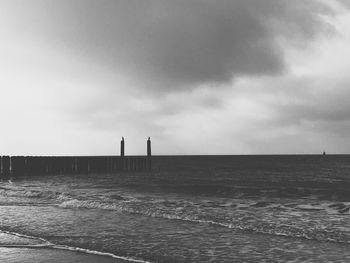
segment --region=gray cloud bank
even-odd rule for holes
[[[280,74],[286,67],[283,54],[283,49],[279,40],[283,39],[290,44],[302,44],[313,38],[314,35],[323,30],[325,25],[319,18],[319,14],[332,14],[331,10],[321,2],[316,0],[301,1],[277,0],[145,0],[98,0],[62,0],[58,1],[48,0],[38,0],[34,1],[16,1],[23,5],[27,19],[26,27],[29,32],[34,28],[40,28],[42,37],[60,47],[90,59],[94,62],[125,72],[147,84],[149,88],[153,87],[168,90],[208,83],[226,83],[236,76],[252,76]]]
[[[12,24],[23,38],[25,47],[38,46],[32,53],[34,63],[46,56],[55,66],[44,61],[38,69],[38,75],[33,80],[33,87],[40,86],[40,96],[32,100],[52,102],[41,107],[37,112],[49,110],[48,119],[56,112],[59,125],[45,134],[72,134],[81,139],[79,149],[102,149],[95,152],[103,154],[117,136],[127,136],[130,149],[138,149],[130,143],[147,135],[153,136],[157,153],[209,153],[261,153],[318,152],[328,139],[334,153],[338,148],[345,152],[349,145],[339,139],[348,136],[346,132],[350,126],[349,118],[347,69],[339,76],[325,70],[309,77],[295,74],[291,68],[308,62],[308,55],[314,59],[312,52],[304,51],[320,34],[329,33],[332,28],[323,20],[324,16],[337,16],[332,9],[321,0],[293,1],[289,0],[31,0],[2,0],[13,7]],[[40,127],[33,127],[33,136],[38,144],[42,141]],[[38,79],[51,73],[55,77],[38,84]],[[328,60],[322,59],[322,67],[329,68]],[[334,60],[334,64],[344,65],[342,58]],[[107,140],[106,146],[100,146],[102,140]],[[47,141],[52,143],[56,139],[49,137]],[[326,75],[331,77],[331,81],[325,81]],[[36,118],[37,123],[47,123]],[[339,84],[338,78],[346,79]],[[218,86],[233,87],[217,89]],[[50,150],[60,145],[51,145]],[[180,147],[186,143],[186,150]],[[31,114],[33,109],[28,107]]]

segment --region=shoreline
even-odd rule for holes
[[[147,261],[140,260],[119,256],[109,253],[74,247],[53,244],[44,239],[7,231],[0,230],[0,260],[9,263],[30,263],[47,262],[58,263],[62,262],[69,263],[91,263],[95,262],[108,263],[145,262]]]
[[[91,263],[95,262],[104,263],[121,263],[132,262],[130,261],[121,259],[113,258],[109,256],[97,255],[76,251],[72,251],[59,249],[52,247],[37,247],[31,246],[25,247],[23,244],[22,247],[10,247],[0,246],[0,260],[4,262],[11,263],[42,263],[46,262],[51,263],[59,263],[63,262],[68,263]]]

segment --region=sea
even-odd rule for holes
[[[128,172],[112,174],[84,174],[76,175],[62,174],[13,178],[0,182],[0,235],[7,235],[5,239],[0,239],[0,247],[21,246],[21,237],[31,241],[25,246],[56,250],[70,250],[134,262],[350,262],[350,155],[249,155],[245,156],[154,156],[152,172]]]

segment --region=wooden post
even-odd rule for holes
[[[120,155],[122,157],[126,156],[125,155],[125,143],[124,138],[123,136],[121,141],[120,148],[120,152],[121,150]]]
[[[147,157],[151,157],[151,142],[150,137],[148,137],[147,144]]]
[[[152,165],[151,150],[151,142],[150,137],[148,137],[147,144],[147,169],[150,170],[152,169]]]
[[[6,179],[10,172],[10,157],[8,156],[3,156],[2,159],[2,168],[3,178]]]
[[[77,160],[77,172],[81,174],[86,174],[88,169],[88,157],[78,157]]]
[[[78,173],[78,172],[77,157],[74,157],[73,162],[73,166],[74,168],[73,169],[74,173]]]
[[[11,173],[16,176],[23,176],[25,173],[25,158],[22,156],[12,156],[11,159]]]
[[[90,173],[90,159],[91,158],[87,157],[87,173]]]

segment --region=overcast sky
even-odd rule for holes
[[[350,153],[350,9],[349,1],[343,0],[148,0],[0,0],[0,155],[91,155],[118,154],[121,135],[126,138],[126,154],[146,154],[146,138],[151,135],[154,154],[249,154],[320,153],[325,150],[330,153]]]

